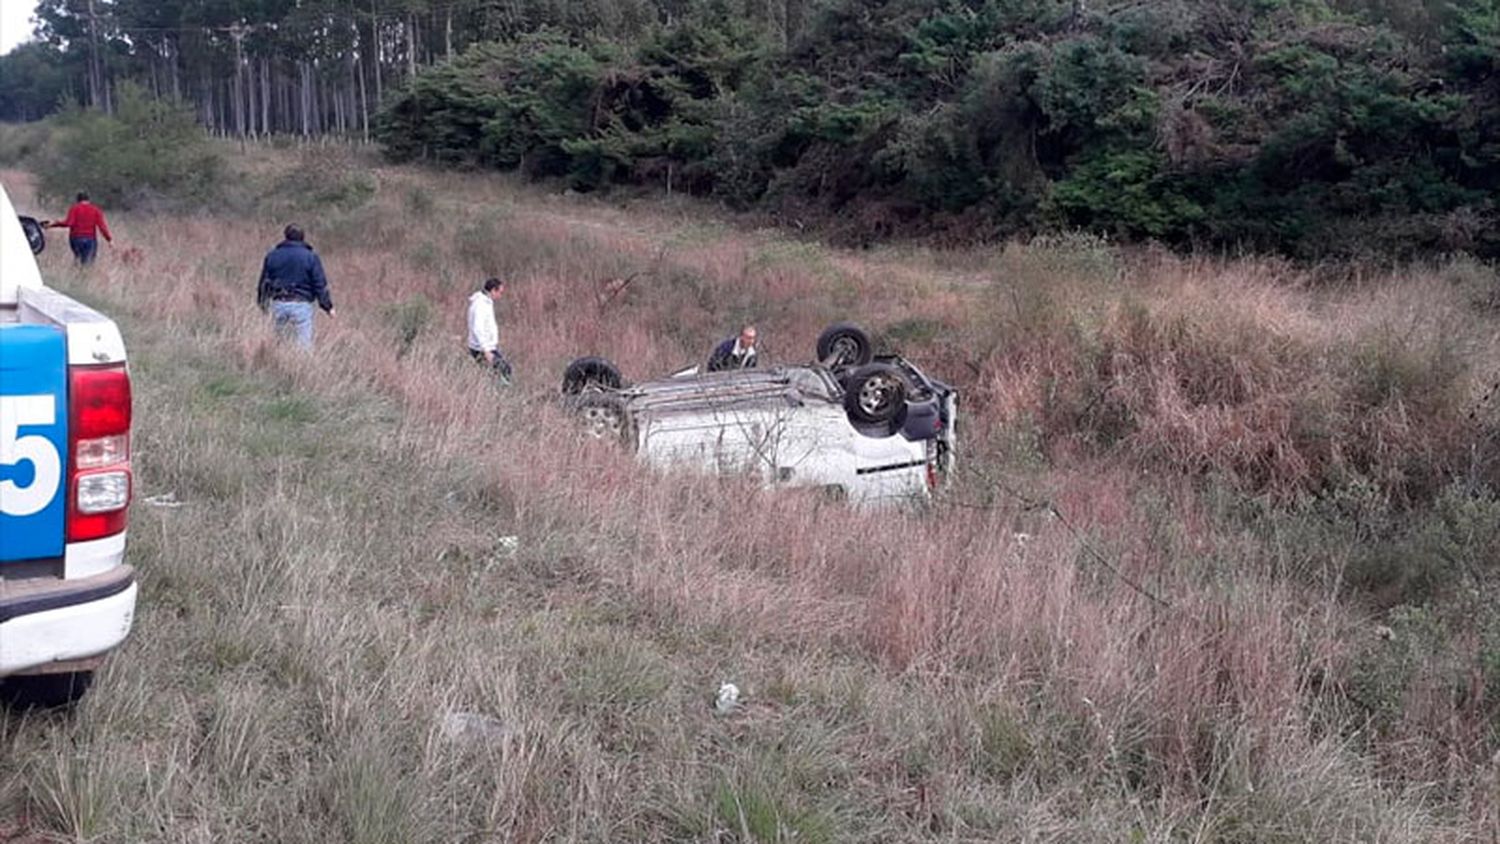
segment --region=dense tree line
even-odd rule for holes
[[[927,231],[969,238],[1071,227],[1180,244],[1280,250],[1303,256],[1399,254],[1455,250],[1500,253],[1495,202],[1500,173],[1500,3],[1496,0],[834,0],[816,5],[793,33],[744,17],[704,17],[656,29],[628,43],[553,31],[482,44],[419,74],[385,102],[377,134],[392,156],[507,168],[568,179],[581,189],[637,182],[713,194],[733,204],[820,223],[859,239]]]
[[[589,190],[629,183],[702,194],[863,239],[915,232],[976,239],[1065,227],[1180,244],[1275,249],[1306,256],[1463,250],[1500,254],[1495,205],[1500,169],[1500,0],[373,0],[44,0],[39,41],[0,59],[0,119],[33,118],[66,96],[108,110],[115,83],[134,78],[156,95],[193,102],[202,123],[219,132],[373,133],[392,157],[518,170]]]
[[[320,133],[364,133],[380,100],[390,88],[482,41],[509,40],[545,27],[578,38],[634,39],[649,30],[702,12],[705,0],[40,0],[35,39],[0,59],[0,121],[33,120],[52,112],[66,99],[106,111],[114,111],[120,84],[131,80],[159,97],[190,101],[203,125],[220,134]],[[716,6],[720,11],[784,27],[806,0],[748,0]]]

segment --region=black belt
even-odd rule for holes
[[[274,301],[287,302],[297,302],[309,303],[313,300],[289,294],[272,294],[270,298]]]

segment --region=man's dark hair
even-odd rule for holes
[[[87,201],[89,197],[88,193],[84,191],[79,191],[76,195],[76,201],[80,202]]]
[[[484,292],[488,293],[504,286],[504,282],[498,278],[492,277],[486,280],[483,284],[483,288]]]
[[[294,224],[288,224],[284,230],[284,236],[286,240],[300,242],[304,240],[304,232],[300,227]]]

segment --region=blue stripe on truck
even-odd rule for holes
[[[62,330],[38,325],[0,325],[0,563],[62,556],[64,552],[68,435],[66,340]]]

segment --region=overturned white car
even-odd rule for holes
[[[817,363],[708,373],[693,368],[662,379],[630,384],[606,358],[586,357],[573,361],[564,374],[562,391],[566,405],[584,421],[586,431],[597,438],[617,440],[651,465],[755,476],[768,486],[813,487],[836,497],[863,503],[892,502],[927,497],[947,478],[954,462],[958,396],[953,387],[931,378],[899,355],[875,355],[869,335],[852,324],[837,324],[824,331],[817,341]]]

